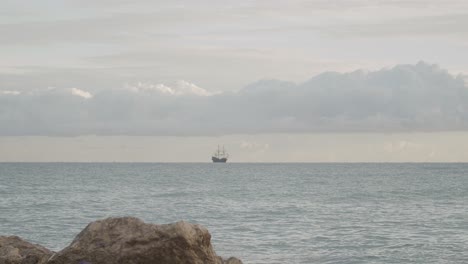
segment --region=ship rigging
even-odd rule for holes
[[[229,156],[229,155],[225,150],[224,146],[222,147],[222,151],[219,146],[219,144],[217,150],[212,156],[212,161],[215,163],[226,163]]]

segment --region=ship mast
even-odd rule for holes
[[[226,152],[224,145],[223,144],[222,149],[218,143],[218,147],[216,151],[214,152],[213,157],[215,157],[219,159],[225,158],[227,159],[229,155]]]

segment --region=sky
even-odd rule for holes
[[[207,162],[218,144],[225,145],[231,155],[231,162],[467,162],[468,119],[468,2],[456,0],[439,1],[399,0],[326,0],[213,1],[46,0],[42,1],[0,0],[0,161]]]

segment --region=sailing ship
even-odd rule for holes
[[[216,163],[226,163],[229,156],[225,150],[224,145],[221,150],[218,144],[218,148],[217,151],[213,154],[212,159],[213,162]]]

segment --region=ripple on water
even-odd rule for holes
[[[0,234],[14,234],[57,250],[69,244],[75,235],[91,221],[111,216],[132,215],[154,223],[164,223],[184,220],[205,225],[212,234],[212,242],[218,254],[225,256],[237,256],[250,263],[468,263],[468,227],[466,220],[468,216],[468,165],[463,164],[229,164],[220,167],[207,164],[0,164]]]

